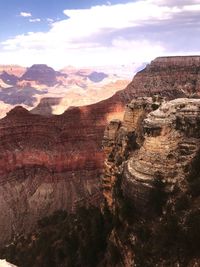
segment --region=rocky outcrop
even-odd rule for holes
[[[6,84],[9,85],[16,85],[16,84],[19,79],[18,77],[12,74],[8,74],[7,72],[3,71],[0,75],[1,80]]]
[[[108,144],[106,153],[118,163],[117,172],[124,158],[129,159],[131,153],[135,153],[135,149],[143,146],[144,138],[143,132],[145,128],[139,126],[148,112],[158,106],[161,101],[159,97],[151,100],[147,99],[138,100],[127,107],[125,120],[121,123],[117,120],[123,118],[125,105],[131,101],[137,95],[150,95],[156,92],[160,95],[165,95],[168,99],[184,93],[176,90],[179,82],[181,86],[185,81],[184,67],[179,68],[179,64],[172,72],[169,66],[164,70],[158,68],[156,71],[146,69],[136,75],[132,83],[124,90],[117,92],[113,97],[95,104],[83,107],[70,108],[61,115],[45,117],[37,114],[32,114],[26,110],[18,107],[9,112],[7,116],[0,121],[0,162],[1,170],[0,181],[1,212],[0,216],[2,237],[1,242],[10,239],[17,233],[29,231],[38,219],[59,209],[74,210],[77,205],[91,203],[98,203],[101,198],[100,185],[100,175],[102,171],[105,156],[101,148],[102,140],[106,124],[114,118],[119,119],[114,121],[106,135]],[[187,70],[187,78],[193,77],[198,82],[198,65],[187,67],[188,57],[182,57],[183,65]],[[107,191],[103,193],[109,197],[112,206],[112,195],[109,191],[115,178],[113,169],[109,178],[105,176]],[[152,77],[160,82],[156,88],[151,81]],[[108,161],[108,170],[115,167]],[[129,179],[123,181],[125,189]],[[110,153],[118,150],[120,155]],[[118,144],[116,148],[114,142],[116,137]],[[176,75],[176,83],[173,87],[174,79]],[[127,168],[127,172],[131,170]]]
[[[136,96],[142,96],[155,94],[159,94],[170,99],[181,97],[198,97],[200,93],[200,81],[199,77],[200,73],[199,67],[200,63],[200,56],[178,56],[173,57],[161,57],[157,58],[150,63],[146,68],[138,73],[134,78],[127,88],[128,91],[134,91]]]
[[[0,164],[1,168],[0,179],[0,193],[1,213],[0,218],[1,224],[0,228],[1,232],[0,244],[4,243],[13,238],[16,234],[25,233],[31,230],[39,219],[60,209],[65,209],[69,211],[75,210],[77,206],[94,204],[98,206],[102,198],[100,183],[100,175],[102,170],[104,158],[101,143],[105,126],[110,119],[114,116],[123,114],[125,102],[129,100],[129,96],[124,95],[88,106],[82,107],[73,107],[68,109],[61,115],[42,116],[37,114],[33,114],[21,107],[17,107],[10,111],[5,118],[0,121]],[[48,105],[49,101],[47,101],[47,109],[49,109]]]
[[[57,74],[55,70],[54,72],[54,69],[44,64],[36,64],[27,69],[27,70],[23,75],[21,78],[21,80],[32,81],[36,81],[41,84],[44,84],[48,86],[52,86],[56,84],[57,83],[56,76]]]
[[[160,108],[153,111],[152,110],[160,106],[162,99],[153,100],[152,98],[138,98],[127,105],[125,112],[123,121],[117,120],[112,120],[107,127],[104,134],[103,144],[106,159],[105,163],[103,179],[103,191],[109,205],[112,206],[113,200],[112,188],[115,183],[117,173],[123,172],[123,178],[122,187],[125,195],[130,198],[134,198],[134,202],[143,208],[145,203],[148,199],[147,195],[154,187],[154,183],[157,178],[162,178],[162,182],[166,185],[166,190],[169,192],[173,191],[176,185],[183,191],[187,189],[186,171],[196,156],[199,150],[200,140],[199,118],[200,110],[200,100],[194,99],[178,99],[168,102],[164,102]]]
[[[123,121],[117,120],[112,120],[105,129],[103,141],[104,152],[105,154],[104,171],[102,184],[104,197],[105,197],[109,206],[112,207],[113,205],[113,189],[116,179],[116,174],[120,172],[122,162],[126,160],[129,156],[132,151],[140,146],[143,141],[143,134],[142,123],[147,114],[151,111],[159,106],[163,99],[158,97],[154,97],[154,99],[146,97],[141,97],[134,100],[126,106]]]
[[[54,97],[48,97],[50,98],[45,97],[47,98],[42,98],[39,104],[34,108],[30,111],[33,114],[39,114],[45,116],[51,116],[53,113],[53,107],[59,105],[62,99],[63,98],[56,97],[52,98]]]
[[[193,266],[192,262],[198,265],[200,261],[197,250],[190,247],[192,242],[196,244],[198,239],[194,232],[200,220],[199,206],[200,202],[200,180],[199,176],[200,150],[200,99],[183,98],[172,100],[167,102],[160,98],[138,98],[127,105],[123,121],[115,120],[111,121],[105,130],[103,142],[104,150],[106,156],[102,181],[103,193],[112,212],[119,221],[110,238],[110,242],[117,247],[122,257],[117,266],[130,266],[127,262],[132,262],[131,266],[136,266],[139,262],[148,266],[184,266]],[[172,254],[165,252],[165,257],[163,253],[164,249],[158,246],[168,246],[169,236],[177,231],[178,238],[171,243]],[[191,220],[195,226],[191,232]],[[147,246],[144,245],[144,234],[146,239]],[[180,251],[176,251],[176,246],[181,247]],[[163,237],[163,228],[167,235]],[[159,238],[163,243],[162,245],[158,242]],[[144,232],[140,232],[142,227]]]
[[[187,177],[188,173],[187,170],[199,151],[200,145],[200,130],[199,126],[200,104],[200,100],[190,99],[177,99],[164,104],[157,110],[150,113],[144,121],[143,127],[144,129],[144,141],[139,150],[134,151],[130,158],[128,160],[124,169],[123,181],[122,186],[125,195],[129,197],[134,197],[134,202],[140,206],[145,207],[145,202],[148,202],[147,194],[150,194],[155,188],[155,183],[156,179],[160,179],[165,186],[165,189],[168,193],[173,191],[176,186],[183,192],[187,191],[188,185]]]
[[[26,69],[26,68],[21,66],[15,65],[0,65],[0,73],[6,72],[7,74],[12,75],[13,75],[19,78],[25,73]]]
[[[98,205],[101,198],[99,182],[100,171],[102,167],[103,157],[99,140],[104,128],[104,124],[97,118],[98,114],[87,113],[87,109],[72,108],[67,112],[60,116],[55,116],[48,118],[36,115],[30,113],[22,107],[16,107],[8,113],[7,117],[0,121],[0,200],[1,212],[0,216],[1,226],[1,243],[11,239],[16,234],[25,233],[33,227],[38,219],[50,214],[55,210],[64,209],[72,211],[78,206],[91,203]],[[91,127],[98,122],[98,127]]]

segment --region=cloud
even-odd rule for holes
[[[35,18],[33,19],[29,19],[29,22],[34,22],[32,23],[36,22],[40,22],[42,20],[39,18]]]
[[[45,19],[48,21],[46,22],[53,23],[54,21],[54,20],[50,18]]]
[[[33,15],[31,13],[25,12],[20,12],[20,16],[23,17],[31,17]]]
[[[85,65],[116,64],[123,64],[136,61],[147,61],[161,55],[199,53],[200,51],[200,20],[199,22],[200,10],[199,1],[192,0],[188,1],[168,0],[142,0],[135,2],[130,2],[125,4],[105,5],[94,6],[88,9],[63,10],[67,18],[59,21],[46,20],[50,23],[50,28],[48,32],[30,32],[4,41],[1,45],[0,53],[1,61],[10,61],[27,65],[34,63],[46,63],[56,67],[61,67],[68,64]]]

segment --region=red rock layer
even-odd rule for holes
[[[173,99],[177,97],[195,97],[200,95],[200,80],[199,76],[200,72],[200,56],[182,56],[178,57],[163,57],[157,58],[150,63],[146,68],[138,73],[134,78],[127,88],[128,91],[134,92],[136,96],[149,96],[155,94],[159,94],[168,98],[169,99]]]
[[[194,91],[198,94],[199,74],[199,58],[195,58],[191,63],[188,57],[183,57],[178,64],[171,63],[167,64],[168,60],[159,59],[159,63],[154,66],[158,59],[144,70],[137,74],[131,84],[124,90],[118,92],[112,97],[99,103],[84,107],[70,108],[61,115],[48,117],[32,114],[20,107],[15,108],[0,122],[0,219],[1,243],[10,239],[17,233],[28,231],[33,227],[38,219],[47,215],[58,209],[64,209],[73,210],[77,205],[90,203],[98,204],[101,199],[100,178],[104,160],[101,146],[105,125],[113,118],[122,118],[125,105],[131,101],[134,96],[147,95],[159,93],[171,99]],[[171,58],[169,62],[174,62]],[[188,87],[183,86],[188,83]]]
[[[0,206],[1,210],[0,217],[1,222],[0,227],[1,234],[0,243],[3,243],[13,238],[14,234],[25,232],[31,230],[38,219],[52,213],[54,210],[65,209],[72,211],[78,206],[92,204],[97,205],[101,202],[100,176],[103,165],[104,157],[101,147],[101,142],[105,126],[107,122],[107,113],[121,112],[124,104],[112,102],[108,107],[106,103],[102,102],[97,105],[77,108],[71,108],[61,115],[48,117],[33,114],[21,107],[17,107],[10,111],[7,116],[0,121]]]

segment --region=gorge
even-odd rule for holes
[[[66,110],[63,114],[46,117],[38,114],[34,114],[21,107],[17,107],[10,111],[5,118],[0,120],[0,164],[1,168],[0,194],[1,212],[0,217],[1,245],[5,244],[16,238],[16,246],[20,247],[18,237],[34,230],[38,220],[59,210],[65,210],[71,213],[81,207],[102,206],[105,198],[108,205],[108,212],[112,218],[106,233],[106,247],[103,258],[98,264],[86,266],[198,266],[199,262],[199,185],[199,152],[200,130],[199,125],[200,101],[198,97],[200,93],[200,56],[176,57],[157,58],[143,70],[136,74],[131,83],[123,90],[118,92],[110,98],[95,104],[81,107],[72,107]],[[177,244],[172,243],[168,244],[167,235],[175,235],[174,229],[177,229]],[[173,218],[174,226],[168,227],[169,218]],[[9,261],[19,265],[12,257],[8,257]],[[158,250],[161,246],[167,247],[165,252]],[[4,250],[1,255],[11,255]],[[162,238],[161,234],[164,230],[167,234]],[[31,238],[30,247],[35,242]],[[179,243],[180,251],[175,247]],[[186,240],[179,240],[181,236]],[[171,253],[166,251],[170,247]],[[156,245],[159,239],[160,243]]]

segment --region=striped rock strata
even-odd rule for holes
[[[150,196],[156,188],[155,183],[159,178],[165,186],[165,190],[169,193],[178,188],[183,192],[188,189],[188,182],[187,178],[190,174],[190,167],[199,151],[200,147],[200,100],[184,98],[165,102],[155,111],[151,111],[152,103],[149,98],[143,99],[143,104],[138,105],[139,100],[133,101],[127,107],[123,121],[112,121],[108,126],[105,132],[104,139],[104,149],[106,154],[105,167],[103,182],[104,194],[110,206],[112,206],[113,200],[113,186],[115,182],[117,174],[121,173],[122,177],[122,188],[124,195],[133,200],[134,204],[141,209],[146,210],[150,204]],[[130,108],[133,107],[132,112]]]

